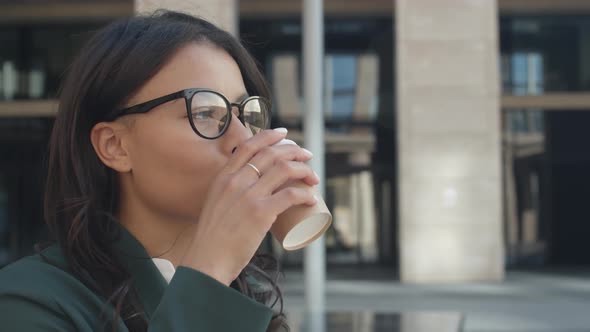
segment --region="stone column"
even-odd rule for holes
[[[180,11],[201,17],[232,33],[237,36],[238,30],[238,5],[237,0],[134,0],[136,13],[148,13],[160,8]]]
[[[504,274],[504,251],[502,227],[502,194],[498,56],[498,10],[496,0],[396,0],[397,101],[399,164],[399,234],[401,279],[405,282],[455,282],[502,279]]]

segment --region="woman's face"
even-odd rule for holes
[[[187,221],[196,221],[212,180],[224,166],[236,146],[251,136],[251,132],[234,116],[229,127],[223,136],[212,141],[200,137],[191,128],[186,111],[185,100],[181,98],[164,104],[144,114],[128,115],[132,120],[126,141],[131,171],[120,175],[127,178],[120,182],[129,188],[123,188],[125,194],[134,195],[133,201],[150,210],[150,214],[170,220]],[[238,66],[231,56],[223,50],[208,43],[194,43],[183,48],[149,81],[129,100],[127,107],[181,90],[189,88],[207,88],[219,92],[231,102],[239,102],[246,97],[246,89]]]

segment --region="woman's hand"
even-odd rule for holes
[[[304,163],[313,157],[310,152],[294,144],[276,144],[286,136],[286,130],[266,130],[254,136],[240,145],[224,168],[213,182],[203,207],[200,217],[192,235],[192,241],[180,264],[200,271],[229,286],[249,262],[279,214],[293,206],[303,204],[314,205],[317,201],[313,194],[304,189],[291,187],[281,188],[284,184],[294,180],[300,180],[310,185],[319,184],[319,179],[310,167]],[[248,165],[249,162],[260,171],[260,177],[254,168]]]

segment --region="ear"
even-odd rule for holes
[[[105,165],[118,172],[123,173],[131,171],[131,161],[125,142],[125,134],[128,129],[120,123],[114,122],[100,122],[91,129],[91,142],[98,157]]]

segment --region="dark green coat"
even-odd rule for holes
[[[179,267],[169,285],[149,257],[143,246],[126,230],[122,229],[120,240],[114,245],[121,259],[126,265],[133,277],[133,282],[149,320],[149,331],[230,331],[259,332],[266,331],[273,312],[267,307],[249,298],[235,290],[200,272],[186,267]],[[58,246],[52,246],[41,252],[55,264],[48,264],[39,254],[24,258],[0,270],[0,331],[94,331],[98,325],[98,318],[105,307],[113,311],[113,306],[106,306],[105,301],[68,273],[64,257]],[[128,331],[121,320],[117,331]]]

